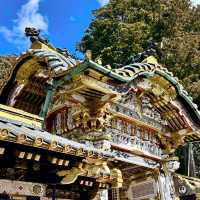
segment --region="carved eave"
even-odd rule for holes
[[[95,103],[95,108],[101,107],[105,105],[107,103],[113,101],[115,101],[121,97],[120,93],[114,90],[111,86],[92,77],[85,75],[80,75],[75,77],[74,76],[73,80],[65,85],[61,86],[59,90],[55,93],[54,97],[54,101],[52,106],[49,110],[48,116],[66,106],[66,102],[70,101],[71,102],[78,103],[89,108],[90,107],[91,102]]]
[[[69,69],[77,65],[77,61],[69,55],[65,55],[58,52],[55,48],[48,44],[43,43],[37,40],[32,43],[31,49],[21,55],[17,60],[14,66],[10,69],[9,73],[9,77],[7,78],[6,83],[2,89],[2,94],[1,94],[3,103],[26,111],[35,114],[41,114],[42,106],[45,100],[47,93],[47,89],[54,87],[53,84],[55,79],[58,79],[58,77],[63,77]]]
[[[84,158],[85,157],[89,157],[95,159],[105,159],[112,158],[115,156],[111,153],[108,153],[104,151],[89,148],[85,145],[75,142],[59,136],[53,135],[50,133],[46,132],[39,127],[33,126],[32,124],[22,123],[23,120],[19,121],[18,120],[8,119],[1,117],[0,121],[1,125],[0,138],[1,141],[6,141],[25,145],[26,146],[33,147],[41,149],[45,149],[49,151],[49,152],[53,151],[76,156]]]

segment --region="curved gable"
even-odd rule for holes
[[[60,53],[49,48],[43,49],[30,49],[21,56],[18,59],[15,65],[9,71],[10,75],[7,79],[2,87],[1,102],[14,107],[19,108],[28,112],[36,114],[40,113],[42,106],[46,97],[46,92],[48,87],[52,85],[53,80],[63,76],[66,72],[68,70],[76,65],[76,60],[69,56],[65,56]]]

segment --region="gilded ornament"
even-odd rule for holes
[[[77,150],[76,153],[77,156],[84,156],[84,152],[85,153],[83,149],[84,148],[81,148]]]
[[[6,139],[8,137],[9,133],[10,132],[6,129],[0,129],[0,139]]]
[[[73,149],[70,145],[65,145],[64,148],[64,152],[66,153],[70,153]]]
[[[58,142],[56,141],[52,141],[50,144],[49,149],[56,149],[58,146]]]
[[[27,136],[24,134],[19,134],[17,138],[17,142],[22,143],[23,143],[27,140]]]
[[[37,146],[42,146],[44,142],[42,138],[38,137],[35,139],[34,145]]]

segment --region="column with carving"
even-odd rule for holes
[[[177,158],[175,157],[171,158],[169,158],[165,160],[162,164],[162,167],[159,174],[158,181],[159,181],[160,193],[161,200],[177,200],[179,199],[176,195],[174,183],[173,178],[173,174],[179,167],[180,163],[179,163]]]

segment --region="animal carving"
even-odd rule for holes
[[[121,171],[117,169],[110,170],[108,166],[106,161],[88,158],[86,160],[77,167],[73,167],[72,169],[68,170],[59,171],[57,174],[58,176],[63,177],[61,184],[70,184],[75,182],[79,176],[83,175],[84,176],[95,178],[100,182],[105,182],[112,183],[113,181],[113,187],[121,187],[123,182],[122,177]]]
[[[70,170],[64,170],[57,173],[58,176],[63,177],[64,177],[61,182],[61,184],[69,184],[73,183],[77,180],[78,176],[82,175],[86,172],[85,171],[83,168],[79,167],[74,167]]]

